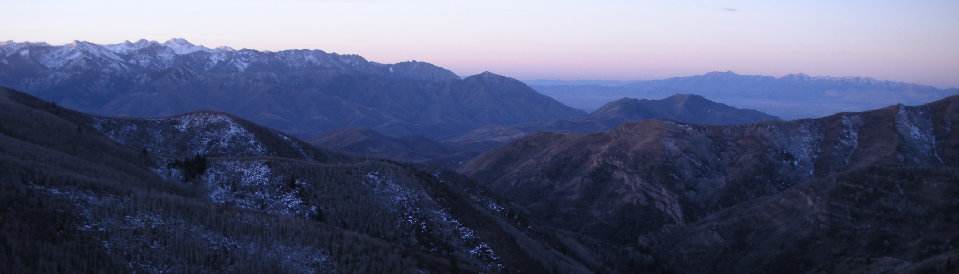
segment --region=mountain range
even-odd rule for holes
[[[758,110],[787,119],[816,118],[842,112],[864,111],[895,104],[918,105],[959,94],[959,88],[941,88],[909,83],[878,80],[866,77],[817,77],[804,74],[792,74],[779,77],[752,75],[742,75],[728,71],[724,72],[712,72],[701,75],[629,82],[597,81],[526,81],[536,90],[573,107],[591,111],[610,101],[624,97],[647,98],[663,98],[676,93],[691,93],[736,106]]]
[[[329,130],[345,127],[369,128],[390,136],[420,135],[436,139],[451,137],[486,125],[508,125],[575,117],[585,114],[538,93],[519,81],[487,72],[462,79],[448,70],[427,63],[413,61],[394,64],[382,64],[368,61],[358,55],[342,55],[315,50],[288,50],[276,52],[223,48],[212,49],[191,44],[183,39],[172,39],[163,43],[143,40],[118,44],[102,45],[78,41],[68,45],[54,46],[43,43],[27,43],[5,42],[0,45],[0,85],[16,89],[63,106],[101,115],[137,117],[160,117],[198,110],[223,111],[306,139]]]

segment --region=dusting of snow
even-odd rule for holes
[[[41,56],[39,62],[46,67],[52,69],[56,69],[64,66],[69,63],[75,62],[79,58],[82,56],[82,53],[74,47],[62,47],[53,51],[47,55]]]
[[[366,176],[366,184],[372,186],[378,197],[382,197],[386,207],[399,213],[403,221],[418,226],[425,233],[430,228],[436,228],[433,232],[440,231],[447,231],[457,237],[453,241],[455,245],[464,247],[468,250],[469,256],[485,263],[489,271],[499,271],[503,269],[502,259],[496,255],[489,245],[480,239],[473,230],[451,216],[448,211],[440,207],[435,207],[431,210],[421,210],[425,208],[421,203],[433,202],[433,199],[423,192],[418,192],[399,184],[391,177],[378,172],[368,172]]]
[[[289,179],[272,171],[265,160],[219,160],[212,162],[210,167],[201,178],[208,190],[207,196],[213,203],[221,205],[230,205],[241,208],[265,211],[274,214],[303,217],[311,217],[317,213],[317,208],[306,203],[299,197],[300,191],[298,187],[308,183],[300,179],[294,179],[294,187],[289,186]]]
[[[475,195],[470,195],[471,199],[476,203],[482,205],[486,208],[498,214],[503,214],[507,211],[505,208],[494,201],[493,200]]]
[[[501,271],[504,267],[502,263],[502,259],[484,242],[477,236],[473,230],[465,226],[458,220],[452,217],[444,210],[432,210],[433,215],[439,217],[440,221],[453,228],[458,236],[459,244],[469,248],[469,252],[472,257],[477,258],[487,264],[488,271]]]
[[[417,200],[417,193],[407,188],[396,183],[391,177],[385,176],[378,172],[370,172],[365,175],[367,179],[365,183],[373,188],[377,197],[381,197],[385,207],[397,211],[403,221],[419,227],[421,232],[426,232],[428,224],[426,219],[421,216],[420,207],[415,204]]]
[[[782,165],[789,174],[799,180],[803,180],[811,178],[815,175],[815,165],[818,155],[821,151],[822,135],[816,121],[811,120],[798,121],[798,125],[794,127],[780,128],[780,124],[769,124],[765,127],[775,135],[774,141],[782,157]],[[779,185],[778,188],[783,189],[790,185]]]
[[[234,67],[240,72],[244,72],[247,68],[250,65],[242,60],[236,59],[234,59],[232,63],[233,63]]]
[[[212,131],[201,131],[202,144],[210,144],[214,146],[206,149],[213,149],[221,151],[226,151],[239,145],[246,148],[247,153],[254,155],[263,155],[266,151],[265,145],[259,142],[256,138],[254,134],[238,124],[228,116],[222,114],[208,113],[189,113],[191,114],[182,115],[175,118],[179,123],[176,128],[181,132],[185,132],[189,129],[204,128],[214,127]],[[198,151],[198,153],[207,154],[209,151]]]
[[[862,118],[858,115],[843,115],[841,118],[841,126],[842,130],[839,137],[835,150],[837,154],[841,153],[845,154],[843,163],[848,164],[851,156],[858,148],[859,129],[863,124]]]
[[[253,132],[249,131],[228,115],[216,113],[199,112],[186,114],[170,118],[148,119],[95,118],[92,125],[96,130],[103,133],[112,140],[122,144],[165,154],[177,156],[191,156],[195,154],[200,154],[218,156],[268,156],[269,152],[265,144],[259,141]]]
[[[288,136],[284,134],[278,134],[279,137],[285,141],[301,155],[305,159],[312,161],[314,157],[310,156],[313,155],[302,148],[300,144]]]
[[[925,110],[918,107],[912,108],[899,105],[899,109],[895,118],[895,122],[897,130],[903,142],[900,146],[900,156],[902,161],[910,161],[916,163],[924,163],[933,159],[939,163],[944,163],[938,154],[936,147],[936,140],[932,121],[928,118]]]

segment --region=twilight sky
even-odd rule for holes
[[[0,31],[0,41],[43,41],[57,45],[79,40],[109,44],[142,39],[164,41],[177,36],[208,47],[224,46],[262,50],[315,49],[344,54],[358,54],[374,62],[391,63],[409,60],[426,61],[449,69],[460,75],[472,75],[486,70],[521,79],[596,79],[619,80],[655,79],[730,70],[742,74],[781,75],[800,72],[821,76],[867,76],[885,80],[914,82],[942,87],[959,87],[959,0],[732,1],[555,1],[489,0],[485,1],[397,0],[172,0],[168,1],[108,0],[69,1],[63,0],[0,0],[5,22]]]

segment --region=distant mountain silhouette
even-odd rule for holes
[[[531,85],[538,91],[571,106],[591,111],[612,100],[624,97],[645,98],[661,98],[677,93],[695,94],[736,106],[759,110],[788,119],[823,117],[838,112],[864,111],[894,104],[918,105],[959,94],[959,89],[955,88],[942,89],[929,86],[899,82],[885,81],[862,77],[815,77],[803,74],[792,74],[781,77],[742,75],[728,72],[712,72],[702,75],[625,83],[601,84],[603,81],[568,81],[530,81]]]
[[[369,128],[391,136],[419,135],[437,139],[452,137],[486,125],[509,125],[575,117],[586,114],[538,93],[519,81],[487,72],[462,79],[445,69],[427,63],[414,61],[392,64],[372,63],[357,55],[342,55],[315,50],[290,50],[275,52],[225,48],[211,49],[194,45],[182,39],[172,39],[164,43],[143,40],[110,45],[101,45],[78,41],[68,45],[52,46],[42,43],[21,43],[7,42],[0,44],[0,85],[8,86],[65,106],[101,115],[143,117],[168,116],[196,110],[224,111],[300,137],[311,137],[328,130],[351,126]]]
[[[713,102],[701,96],[692,94],[677,94],[661,100],[637,99],[625,98],[608,103],[585,117],[586,120],[607,121],[607,125],[616,126],[624,122],[633,121],[641,119],[666,119],[696,124],[713,125],[731,125],[752,123],[764,120],[778,120],[779,118],[759,111],[748,109],[738,109],[724,104]]]

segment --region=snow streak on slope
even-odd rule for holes
[[[906,161],[918,164],[939,163],[944,163],[938,154],[936,147],[936,138],[932,121],[927,114],[928,110],[926,110],[921,107],[907,107],[899,104],[899,108],[895,118],[895,122],[897,130],[903,142],[900,148],[900,161]]]
[[[476,235],[475,231],[463,224],[458,220],[450,215],[448,211],[435,202],[429,195],[421,191],[415,191],[396,182],[390,177],[377,172],[371,172],[366,175],[367,179],[366,183],[374,188],[377,197],[381,197],[380,202],[388,209],[395,210],[404,221],[419,227],[421,233],[452,235],[456,238],[449,239],[453,244],[467,248],[469,257],[484,263],[488,270],[494,271],[503,270],[502,259],[494,253],[491,247]]]

